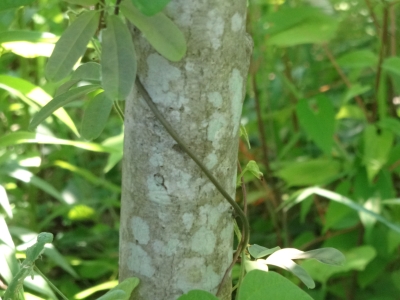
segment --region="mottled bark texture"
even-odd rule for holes
[[[125,134],[120,242],[120,280],[136,275],[141,281],[134,299],[155,300],[174,300],[191,289],[201,289],[216,293],[220,282],[232,259],[233,224],[232,209],[228,203],[201,171],[168,134],[154,116],[140,95],[135,90],[126,102],[125,121]],[[134,30],[134,38],[138,59],[138,76],[161,112],[188,145],[219,180],[223,187],[234,197],[235,193],[236,167],[240,116],[245,92],[245,85],[249,64],[251,42],[245,31],[246,0],[172,0],[164,11],[184,33],[188,44],[187,54],[181,62],[173,63],[160,56],[146,41],[138,31]],[[227,279],[222,299],[230,299],[231,283]]]

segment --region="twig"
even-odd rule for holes
[[[115,6],[114,10],[114,14],[117,15],[119,14],[119,6],[122,0],[117,0]]]
[[[257,122],[259,134],[263,157],[263,162],[265,166],[268,175],[269,175],[271,170],[270,167],[268,155],[268,149],[266,144],[266,140],[264,126],[261,112],[261,108],[258,90],[257,88],[256,77],[256,73],[254,73],[251,77],[255,103],[257,116]]]
[[[373,21],[374,25],[375,26],[377,35],[379,36],[380,27],[375,13],[371,4],[369,0],[365,0],[365,2],[367,6],[369,13]]]
[[[381,38],[381,47],[380,51],[376,77],[375,84],[375,100],[373,106],[372,113],[373,111],[373,119],[375,119],[377,114],[377,104],[379,95],[379,91],[381,78],[382,73],[381,68],[383,61],[386,55],[386,51],[388,44],[388,10],[387,6],[384,7],[383,18],[383,22]]]
[[[334,57],[326,44],[323,44],[322,46],[328,58],[343,81],[348,88],[351,88],[352,85],[336,61]],[[370,117],[369,116],[368,111],[361,97],[357,95],[357,96],[354,97],[358,106],[360,107],[366,117],[367,121],[371,121]]]

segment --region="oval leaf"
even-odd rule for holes
[[[151,16],[161,11],[171,0],[151,0],[153,1],[145,0],[132,0],[132,3],[144,14],[148,16]]]
[[[135,52],[133,42],[129,31],[125,24],[121,21],[119,17],[113,15],[107,18],[107,28],[102,33],[102,54],[101,58],[102,78],[102,84],[105,92],[111,100],[124,100],[132,90],[135,81],[137,65]]]
[[[79,81],[83,80],[84,81],[100,82],[101,78],[101,68],[100,64],[93,62],[89,62],[81,65],[75,70],[71,78],[71,80],[75,80]]]
[[[97,29],[100,13],[97,11],[87,11],[79,16],[65,31],[56,44],[53,52],[45,68],[45,73],[48,79],[52,81],[59,81],[68,75],[77,61],[85,52],[87,45]]]
[[[88,85],[73,89],[54,98],[39,111],[33,118],[29,126],[31,130],[35,128],[43,121],[48,117],[56,110],[61,107],[69,103],[82,97],[88,93],[94,91],[100,87],[96,85]]]
[[[151,45],[164,57],[171,61],[179,61],[185,55],[187,46],[186,45],[185,37],[179,28],[165,15],[162,12],[150,17],[145,16],[128,1],[123,1],[121,5],[121,11],[127,19],[135,25],[140,30]]]
[[[105,126],[111,110],[112,109],[113,101],[108,98],[104,92],[97,95],[91,100],[86,108],[82,121],[81,132],[82,137],[88,140],[91,140],[96,138],[100,135],[103,130]]]
[[[257,300],[264,299],[285,300],[289,299],[304,300],[313,300],[310,296],[290,281],[277,273],[273,272],[266,272],[258,270],[253,270],[246,275],[240,288],[238,300]]]
[[[345,256],[338,250],[334,248],[320,248],[322,249],[317,249],[301,253],[291,258],[294,259],[310,259],[312,258],[317,260],[321,262],[322,263],[333,265],[343,265],[345,262]]]

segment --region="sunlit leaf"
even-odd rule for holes
[[[44,106],[53,98],[48,94],[41,88],[23,79],[9,76],[5,75],[0,75],[0,88],[7,90],[10,93],[16,96],[36,110],[39,108],[34,104],[38,104],[40,106]],[[74,123],[66,111],[62,108],[54,111],[54,115],[59,119],[79,137],[79,133]]]
[[[107,96],[112,100],[125,100],[133,88],[136,76],[136,69],[137,67],[135,51],[130,33],[128,29],[118,16],[113,15],[108,17],[107,22],[107,28],[102,33],[102,55],[101,59],[102,77],[102,85]]]
[[[6,213],[8,217],[12,218],[13,216],[12,211],[8,198],[7,193],[5,189],[1,184],[0,186],[0,205],[4,210]],[[1,235],[0,238],[1,240]]]
[[[47,32],[42,32],[23,30],[9,30],[5,31],[1,31],[0,34],[0,43],[17,42],[23,41],[27,42],[36,43],[46,43],[53,44],[57,42],[58,38],[54,34]]]
[[[45,68],[45,73],[49,80],[58,81],[62,79],[68,75],[79,58],[83,55],[90,40],[93,36],[97,28],[100,12],[96,11],[88,11],[81,14],[64,32],[56,44],[55,48]]]
[[[62,145],[67,145],[91,151],[100,152],[114,153],[116,150],[110,147],[106,147],[99,144],[77,141],[61,139],[56,138],[49,136],[32,132],[17,131],[0,137],[0,148],[4,148],[4,147],[27,143],[47,144]]]
[[[138,286],[140,281],[138,278],[134,277],[129,277],[131,278],[127,278],[120,283],[109,291],[106,294],[96,300],[129,300],[131,296],[133,290]],[[115,298],[117,295],[117,291],[120,298]],[[125,293],[120,293],[123,292]]]
[[[54,98],[43,107],[33,118],[29,126],[30,130],[35,128],[55,111],[61,107],[71,102],[82,98],[88,93],[93,91],[99,89],[99,85],[88,85],[86,86],[78,87],[67,92],[59,95]]]
[[[135,25],[141,31],[152,46],[162,55],[166,58],[172,61],[178,61],[183,58],[186,52],[186,43],[184,35],[176,25],[166,16],[162,12],[150,17],[143,15],[139,10],[134,7],[130,1],[123,1],[121,4],[121,11],[127,19]]]
[[[84,299],[99,291],[108,290],[113,288],[118,285],[118,280],[113,280],[111,281],[105,282],[95,286],[89,288],[78,293],[74,295],[73,299]]]
[[[144,14],[148,16],[151,16],[161,11],[171,0],[154,0],[150,1],[146,0],[131,0],[136,7]]]

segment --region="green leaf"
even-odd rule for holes
[[[272,254],[265,260],[265,264],[270,265],[274,265],[284,269],[292,273],[300,279],[307,287],[311,289],[315,287],[315,283],[307,272],[300,266],[294,263],[292,259],[295,259],[297,255],[301,254],[302,251],[292,248],[288,248],[284,249],[280,249]]]
[[[400,120],[388,116],[378,121],[377,125],[380,129],[384,129],[392,131],[393,134],[400,135]]]
[[[89,62],[81,65],[76,69],[72,75],[71,80],[72,81],[87,81],[94,82],[96,83],[101,81],[101,68],[100,64],[93,62]]]
[[[266,248],[262,246],[256,244],[249,246],[248,250],[251,256],[257,259],[271,254],[280,249],[280,247],[279,246],[272,248]]]
[[[13,132],[6,135],[0,136],[0,149],[9,146],[14,146],[19,144],[30,143],[44,144],[65,145],[73,146],[79,148],[91,151],[99,152],[114,153],[117,151],[114,148],[103,146],[99,144],[77,141],[61,139],[56,138],[49,136],[32,132],[17,131],[19,132]]]
[[[0,186],[0,205],[9,218],[12,219],[13,215],[10,203],[8,198],[7,193],[5,189],[1,184]],[[1,234],[0,236],[0,241],[1,239]]]
[[[170,61],[179,61],[185,55],[187,47],[184,35],[178,27],[166,16],[162,12],[150,17],[143,15],[139,10],[134,7],[130,1],[123,1],[121,4],[121,11],[127,19],[135,25],[144,35],[147,40],[155,49],[159,53]]]
[[[266,272],[258,270],[253,270],[246,275],[240,288],[238,300],[257,300],[266,299],[266,295],[268,299],[281,300],[290,300],[294,299],[299,300],[313,300],[310,296],[290,281],[282,276],[274,272]]]
[[[179,297],[177,300],[218,300],[218,298],[212,294],[206,291],[200,290],[192,290],[187,293]]]
[[[374,68],[377,66],[378,62],[378,58],[376,54],[370,50],[356,50],[358,51],[347,52],[343,55],[341,56],[337,59],[337,63],[342,67],[347,68],[368,68],[366,67]]]
[[[163,8],[172,0],[151,0],[153,1],[145,0],[131,0],[134,5],[144,14],[148,16],[151,16],[163,10]]]
[[[102,78],[102,85],[108,97],[113,100],[124,100],[128,96],[132,89],[135,81],[137,65],[135,51],[131,35],[128,29],[118,16],[113,15],[108,17],[107,22],[107,28],[102,33],[102,54],[101,58]]]
[[[6,10],[12,8],[16,8],[22,6],[28,5],[34,2],[34,0],[1,0],[0,3],[0,10]]]
[[[4,295],[4,299],[17,299],[19,291],[22,287],[25,277],[29,276],[33,270],[34,264],[36,260],[37,260],[44,250],[45,243],[51,243],[53,240],[53,234],[45,232],[41,232],[37,237],[37,242],[26,250],[26,258],[22,264],[20,269],[18,272],[9,284],[7,289]]]
[[[5,75],[0,75],[0,88],[7,90],[10,93],[16,96],[36,110],[38,110],[37,104],[40,106],[44,106],[50,101],[52,97],[48,94],[41,88],[23,79],[9,76]],[[54,115],[69,128],[79,137],[79,133],[74,123],[66,111],[62,108],[58,109],[60,110],[54,111]]]
[[[362,212],[367,214],[371,216],[396,232],[400,234],[400,225],[395,223],[391,222],[381,215],[374,212],[358,204],[354,201],[340,194],[324,189],[317,187],[312,187],[303,190],[299,193],[292,203],[285,203],[289,206],[293,205],[293,202],[296,204],[307,198],[309,196],[315,194],[336,202],[345,205],[358,212],[358,213]]]
[[[15,178],[19,180],[37,187],[61,202],[65,203],[65,201],[61,193],[56,189],[49,183],[41,178],[36,176],[29,171],[28,170],[20,169],[16,169],[8,173],[9,176]]]
[[[366,167],[369,181],[371,182],[385,164],[387,162],[390,151],[393,143],[394,137],[393,133],[387,130],[381,130],[380,135],[377,131],[375,125],[368,125],[364,131],[364,144],[363,142],[364,147],[363,162]]]
[[[129,300],[132,292],[138,285],[140,281],[138,278],[134,277],[129,277],[131,278],[127,278],[109,291],[106,294],[96,300],[118,300],[116,299],[125,300]],[[118,297],[122,297],[120,298],[116,298],[117,296],[116,291],[119,291],[118,296]],[[124,292],[124,295],[120,292]]]
[[[317,260],[322,263],[333,265],[343,265],[345,262],[345,256],[338,250],[334,248],[322,248],[318,249],[312,250],[297,254],[293,256],[292,255],[292,259],[308,259],[312,258]]]
[[[338,20],[335,19],[325,14],[318,9],[311,7],[299,7],[297,8],[289,8],[281,9],[271,14],[267,17],[267,21],[270,25],[266,33],[268,37],[267,42],[272,45],[282,46],[284,47],[310,43],[323,43],[328,41],[334,37],[338,26]]]
[[[335,114],[333,105],[329,99],[326,96],[320,95],[311,101],[304,99],[300,100],[297,104],[296,110],[300,124],[306,132],[309,137],[317,144],[317,146],[327,154],[330,155],[334,140],[333,139],[335,120]]]
[[[6,31],[1,31],[0,34],[0,43],[16,42],[20,41],[24,41],[34,43],[56,43],[58,39],[54,34],[47,32],[41,32],[21,30],[10,30]]]
[[[308,161],[296,162],[288,163],[287,165],[277,172],[277,176],[281,178],[287,182],[289,186],[314,185],[323,184],[328,182],[334,178],[339,174],[340,168],[340,164],[337,160],[323,159],[322,158]]]
[[[99,1],[100,0],[62,0],[71,4],[74,4],[82,6],[92,6],[96,5]]]
[[[400,57],[396,57],[390,57],[385,59],[382,65],[382,68],[393,73],[397,75],[400,75]]]
[[[81,14],[64,32],[56,44],[53,52],[45,68],[45,73],[49,80],[54,81],[59,81],[68,75],[79,58],[83,55],[90,40],[93,36],[97,28],[100,14],[98,11],[88,11]]]
[[[113,105],[113,101],[109,99],[107,95],[103,92],[102,92],[89,101],[89,103],[85,110],[85,112],[82,121],[81,130],[81,134],[84,139],[91,140],[97,138],[103,130],[106,124],[111,111]]]
[[[80,168],[76,166],[64,161],[56,160],[53,165],[75,173],[76,174],[82,177],[87,181],[95,185],[109,190],[116,193],[121,193],[121,189],[120,186],[116,185],[109,181],[103,178],[95,176],[95,175],[88,170],[83,168]]]
[[[33,118],[29,126],[30,130],[35,128],[55,111],[61,107],[71,102],[79,99],[83,97],[88,93],[93,91],[99,89],[99,85],[88,85],[86,86],[78,87],[71,90],[58,96],[57,96],[44,106]]]
[[[374,248],[370,246],[362,246],[360,247],[351,249],[351,250],[344,253],[345,257],[345,263],[340,266],[330,266],[311,260],[304,261],[301,265],[315,280],[323,283],[327,282],[329,278],[335,274],[345,272],[352,270],[357,270],[359,271],[364,270],[368,263],[376,256],[376,252]]]

